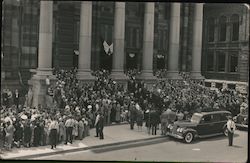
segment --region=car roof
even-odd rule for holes
[[[227,111],[213,111],[209,112],[205,112],[197,113],[204,116],[205,115],[217,114],[228,113],[226,114],[231,114],[231,112]]]

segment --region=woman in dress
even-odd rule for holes
[[[79,140],[81,140],[83,139],[84,131],[84,122],[82,122],[86,119],[82,118],[84,119],[79,119],[78,126],[78,134],[79,138],[78,136]]]
[[[7,121],[7,125],[5,129],[6,135],[6,142],[7,146],[6,144],[7,150],[10,150],[12,146],[13,140],[13,138],[15,130],[14,126],[12,125],[10,121]]]

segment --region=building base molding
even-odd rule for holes
[[[89,70],[82,69],[79,69],[77,73],[77,79],[84,82],[84,81],[91,82],[92,81],[93,83],[96,79],[95,76],[94,77],[91,73],[91,72],[90,68]]]
[[[143,70],[136,78],[136,80],[143,80],[147,87],[147,88],[151,89],[153,86],[154,85],[155,85],[158,79],[153,75],[153,71],[147,70]]]
[[[178,71],[167,71],[165,78],[172,80],[181,80],[182,78],[179,73]]]
[[[204,80],[205,78],[206,77],[202,76],[200,71],[196,72],[195,71],[191,71],[190,76],[191,79],[196,80]]]

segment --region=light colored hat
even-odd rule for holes
[[[88,109],[92,109],[92,106],[90,105],[87,106]]]

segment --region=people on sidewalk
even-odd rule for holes
[[[6,134],[6,144],[7,150],[11,150],[13,141],[13,137],[14,135],[15,129],[13,125],[9,120],[7,123],[7,125],[5,130]]]
[[[104,117],[102,113],[100,113],[99,122],[98,121],[99,124],[98,125],[99,129],[100,139],[104,139],[103,128],[104,130]]]
[[[73,142],[73,137],[72,133],[74,125],[74,118],[73,120],[72,115],[69,115],[69,119],[68,120],[67,119],[65,123],[66,131],[66,137],[65,144],[67,145],[68,142],[72,144]]]
[[[130,107],[129,106],[130,112],[130,116],[129,114],[130,118],[130,129],[133,130],[134,128],[134,124],[136,120],[137,114],[136,116],[136,111],[135,104],[132,100]]]
[[[51,149],[56,148],[57,143],[57,139],[58,135],[57,134],[59,130],[59,125],[57,121],[53,116],[51,119],[52,120],[49,127],[50,139]]]
[[[99,126],[100,114],[102,113],[98,112],[96,118],[95,122],[96,132],[96,136],[94,137],[99,137]]]

